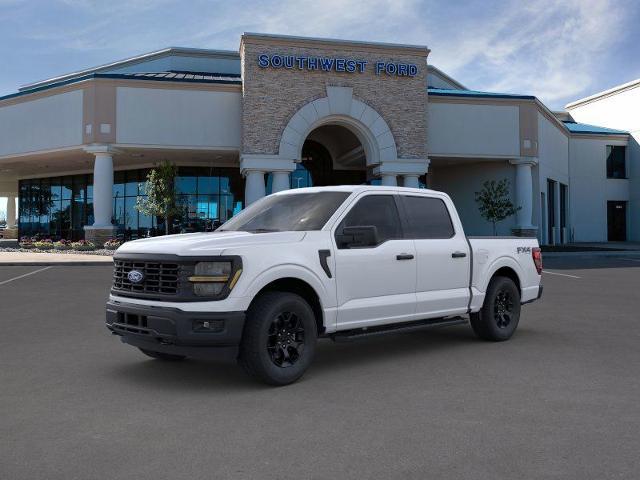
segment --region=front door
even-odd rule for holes
[[[607,201],[607,208],[608,234],[608,241],[626,241],[627,237],[626,232],[627,202],[621,201]]]
[[[413,240],[402,238],[401,224],[395,196],[387,194],[370,193],[361,196],[338,224],[334,232],[336,243],[335,254],[338,307],[337,328],[341,330],[408,320],[415,312],[416,259],[416,254]],[[368,245],[350,248],[341,243],[340,239],[345,227],[371,227],[375,227],[377,239]]]

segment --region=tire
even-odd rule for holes
[[[152,358],[161,360],[166,361],[179,361],[184,360],[187,356],[170,354],[159,352],[138,348],[142,353]]]
[[[298,295],[286,292],[268,292],[261,295],[253,302],[248,311],[240,347],[239,363],[250,376],[266,384],[277,386],[290,384],[302,377],[314,358],[317,339],[317,329],[314,314],[308,303]]]
[[[504,341],[509,339],[514,333],[518,325],[521,307],[519,290],[513,281],[509,277],[496,276],[490,281],[482,308],[479,312],[470,314],[470,323],[477,337],[490,341]]]

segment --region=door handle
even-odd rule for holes
[[[414,255],[410,254],[398,254],[396,257],[397,260],[410,260],[414,258]]]
[[[454,252],[451,254],[452,258],[462,258],[466,257],[467,254],[464,252],[456,251],[458,252]]]

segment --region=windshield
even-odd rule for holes
[[[222,225],[217,231],[238,231],[261,232],[292,231],[303,231],[320,230],[338,208],[351,193],[345,192],[326,191],[328,192],[305,193],[268,196],[256,202]]]

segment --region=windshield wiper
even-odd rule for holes
[[[254,233],[269,233],[278,232],[281,230],[275,229],[258,228],[256,229],[246,230],[247,232]]]

